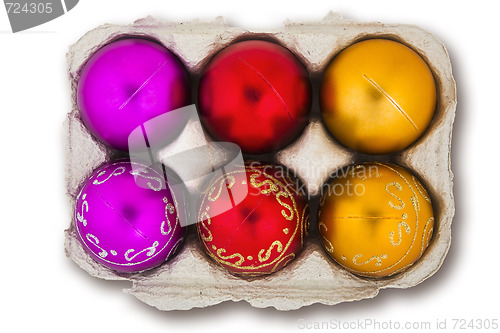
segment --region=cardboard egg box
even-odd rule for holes
[[[332,304],[374,297],[383,288],[407,288],[417,285],[434,274],[442,264],[451,243],[451,224],[454,213],[453,176],[450,166],[451,137],[456,105],[456,90],[449,57],[443,44],[433,35],[415,26],[397,24],[359,23],[330,12],[323,20],[315,22],[295,22],[287,20],[280,29],[265,31],[251,31],[228,25],[221,17],[211,21],[167,22],[148,17],[129,25],[103,25],[87,33],[71,46],[67,55],[69,78],[71,82],[73,107],[64,124],[66,135],[66,188],[73,209],[80,185],[100,165],[125,155],[108,148],[95,140],[82,123],[76,103],[76,89],[81,68],[92,54],[107,43],[123,37],[136,36],[156,40],[176,54],[185,65],[192,78],[194,97],[201,71],[213,55],[233,42],[248,39],[265,39],[276,42],[287,48],[300,59],[309,71],[313,86],[313,107],[308,124],[298,138],[288,146],[274,154],[252,157],[283,164],[293,170],[304,182],[311,197],[311,227],[303,249],[294,261],[283,269],[271,275],[250,279],[236,277],[217,265],[205,255],[191,226],[186,240],[179,253],[159,267],[141,273],[127,274],[114,272],[94,261],[83,249],[76,236],[72,220],[65,234],[65,249],[67,255],[92,276],[108,280],[129,280],[133,285],[125,291],[142,301],[161,310],[190,309],[194,307],[204,307],[227,301],[246,301],[256,307],[274,307],[280,310],[292,310],[315,303]],[[375,279],[358,277],[345,270],[332,260],[321,246],[317,229],[317,211],[321,186],[335,170],[352,163],[373,160],[390,162],[410,168],[422,180],[432,197],[435,213],[434,233],[427,251],[414,265],[405,271],[389,278]],[[325,129],[321,119],[318,101],[318,90],[324,70],[336,54],[354,42],[375,37],[386,38],[402,42],[420,54],[428,63],[434,75],[438,89],[437,110],[429,127],[422,137],[410,147],[398,153],[386,155],[366,155],[357,153],[342,146]],[[177,152],[202,145],[211,140],[199,122],[190,121],[177,139],[157,155],[160,161]]]

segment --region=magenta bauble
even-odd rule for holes
[[[129,38],[116,41],[106,45],[93,54],[83,67],[81,71],[77,89],[77,103],[83,121],[91,133],[99,140],[108,146],[118,150],[127,151],[129,147],[128,142],[130,133],[148,121],[168,112],[188,105],[190,101],[190,89],[188,75],[183,65],[175,55],[163,46],[150,40],[135,38]],[[153,133],[148,133],[149,141],[162,142],[174,138],[182,129],[184,124],[181,119],[175,119],[169,123],[156,126]]]
[[[77,197],[74,215],[74,225],[77,236],[83,246],[84,250],[98,262],[111,269],[122,272],[136,272],[146,270],[157,266],[161,264],[175,253],[182,243],[186,230],[179,224],[178,210],[182,202],[178,201],[161,174],[149,167],[138,163],[126,161],[118,161],[107,164],[93,172],[91,176],[86,180]]]

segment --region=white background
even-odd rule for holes
[[[500,239],[498,191],[500,186],[497,163],[500,119],[499,20],[495,1],[454,2],[450,1],[283,1],[264,0],[198,1],[117,1],[82,0],[69,14],[23,33],[11,34],[5,10],[0,8],[0,130],[2,161],[0,165],[0,267],[1,332],[69,331],[74,332],[105,332],[112,328],[115,332],[299,331],[299,318],[308,322],[337,320],[350,321],[373,319],[382,322],[430,322],[435,328],[436,320],[447,321],[448,330],[453,329],[453,318],[500,320],[498,267],[500,263]],[[65,196],[62,123],[70,107],[70,91],[66,71],[65,53],[85,32],[103,23],[128,24],[147,15],[177,21],[224,16],[230,24],[250,28],[278,28],[286,18],[321,20],[330,9],[357,21],[415,24],[435,34],[447,47],[451,58],[458,91],[458,105],[453,137],[452,166],[455,176],[456,215],[453,224],[453,240],[451,249],[441,269],[424,283],[407,290],[385,290],[373,299],[333,306],[315,305],[294,312],[280,312],[273,309],[255,309],[244,303],[225,303],[211,308],[188,311],[161,312],[122,292],[128,283],[104,281],[90,276],[65,256],[63,231],[69,225],[70,208]]]

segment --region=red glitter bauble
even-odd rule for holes
[[[207,129],[217,140],[237,143],[244,153],[257,154],[269,153],[281,149],[295,138],[304,127],[311,109],[311,85],[306,69],[290,51],[275,43],[257,40],[234,43],[218,53],[205,68],[200,81],[198,93],[198,104],[200,115]]]
[[[309,208],[305,192],[300,182],[288,173],[286,167],[253,161],[245,163],[245,169],[225,174],[213,180],[207,190],[199,208],[197,230],[200,241],[206,252],[212,259],[232,273],[245,276],[258,276],[272,273],[282,268],[295,258],[302,247],[309,227]],[[238,205],[231,206],[232,193],[248,189],[248,194]],[[211,216],[212,212],[220,212],[222,207],[233,207],[219,215]],[[224,195],[226,188],[229,195]]]

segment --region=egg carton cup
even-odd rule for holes
[[[72,220],[65,234],[65,250],[67,255],[92,276],[108,280],[127,280],[133,283],[126,291],[140,300],[161,310],[175,310],[209,306],[226,301],[245,301],[256,307],[274,307],[280,310],[293,310],[315,303],[332,304],[375,297],[381,289],[413,287],[433,275],[440,267],[448,251],[451,240],[451,226],[454,213],[453,176],[450,166],[451,136],[456,107],[456,89],[449,57],[444,46],[434,35],[412,25],[373,23],[359,23],[330,12],[323,20],[314,22],[295,22],[287,20],[280,29],[267,31],[248,30],[228,25],[221,17],[211,21],[170,22],[148,17],[129,25],[106,24],[88,32],[70,47],[67,57],[73,104],[64,124],[66,136],[66,189],[73,208],[80,186],[95,168],[122,155],[96,141],[82,123],[76,103],[76,90],[81,68],[92,54],[107,43],[123,37],[136,36],[156,40],[178,55],[192,76],[195,90],[202,69],[214,54],[235,41],[257,38],[274,41],[286,47],[303,62],[310,74],[314,90],[313,106],[308,125],[295,141],[277,153],[264,156],[266,160],[283,164],[295,172],[303,181],[311,198],[311,228],[303,249],[294,261],[282,270],[263,277],[250,279],[236,277],[217,265],[206,256],[197,239],[194,228],[190,228],[183,247],[177,255],[159,267],[141,273],[127,274],[114,272],[93,260],[83,249],[76,236]],[[418,175],[432,196],[435,213],[434,235],[426,252],[415,264],[405,271],[389,278],[375,279],[359,277],[342,268],[329,257],[321,246],[317,229],[317,209],[321,187],[333,171],[350,164],[370,160],[385,161],[405,166]],[[403,151],[395,154],[375,156],[359,154],[342,146],[325,130],[320,114],[317,93],[322,74],[334,56],[349,45],[361,40],[375,37],[386,38],[402,42],[420,54],[428,63],[436,80],[438,92],[436,113],[427,131],[417,142]],[[198,121],[191,120],[177,139],[159,153],[158,160],[166,159],[173,154],[204,145],[211,140]]]

